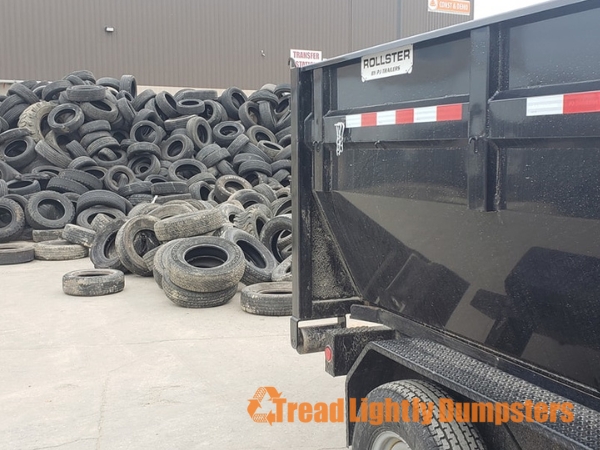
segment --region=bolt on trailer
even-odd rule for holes
[[[419,35],[338,57],[292,71],[293,157],[293,312],[290,341],[299,353],[325,351],[326,371],[334,376],[346,375],[347,443],[355,449],[444,448],[540,449],[545,448],[600,448],[600,45],[600,2],[589,0],[559,0],[498,16]],[[409,399],[437,405],[437,414],[427,425],[401,410],[376,426],[369,405],[387,398],[416,412]],[[362,327],[346,327],[347,316],[374,324]],[[349,409],[352,400],[363,407],[359,415]]]

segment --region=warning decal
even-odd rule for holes
[[[413,65],[413,46],[410,45],[388,51],[371,55],[363,56],[361,62],[361,77],[363,82],[383,78],[404,74],[411,73]]]

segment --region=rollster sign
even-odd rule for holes
[[[402,47],[375,54],[363,56],[361,60],[361,77],[363,82],[403,74],[411,73],[413,65],[413,45],[409,45]]]

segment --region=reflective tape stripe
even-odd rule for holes
[[[347,115],[345,119],[346,123],[346,128],[353,128],[392,125],[438,122],[443,121],[458,121],[463,120],[463,104],[454,104],[450,105],[445,105],[426,107],[395,110],[359,114]]]

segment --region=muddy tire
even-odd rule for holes
[[[35,259],[41,260],[52,261],[74,260],[84,258],[88,256],[88,249],[82,245],[74,244],[62,239],[46,241],[34,244]]]
[[[18,122],[18,126],[19,128],[28,130],[31,134],[31,138],[36,142],[42,140],[45,134],[50,131],[50,127],[47,124],[47,118],[53,108],[58,104],[54,103],[42,101],[33,104],[26,109],[21,115]]]
[[[164,260],[165,268],[165,273],[176,286],[195,292],[216,292],[224,290],[238,284],[244,274],[245,266],[245,259],[242,250],[236,245],[222,238],[216,237],[201,237],[185,239],[175,244],[165,256]]]
[[[273,282],[292,282],[292,257],[291,255],[278,265],[277,265],[272,274],[272,278],[271,278]]]
[[[123,272],[117,270],[105,269],[89,269],[85,270],[78,270],[70,272],[64,275],[62,281],[63,292],[68,295],[77,296],[99,296],[112,294],[120,292],[124,289],[125,283]]]
[[[116,236],[115,241],[115,245],[116,251],[122,264],[131,272],[141,276],[152,276],[152,271],[147,266],[143,259],[144,254],[156,247],[161,245],[154,231],[154,226],[160,220],[155,217],[147,215],[139,215],[129,220],[121,227]]]
[[[162,279],[162,287],[166,295],[172,302],[178,306],[189,308],[202,308],[215,307],[223,305],[230,301],[236,293],[238,288],[237,284],[223,290],[215,292],[194,292],[179,287],[172,283],[166,274]]]
[[[222,232],[221,237],[229,240],[239,246],[244,253],[246,264],[245,270],[241,282],[247,285],[251,285],[271,281],[272,274],[278,263],[266,247],[254,236],[241,230],[232,227]]]
[[[7,265],[27,263],[33,261],[34,257],[34,249],[33,245],[27,244],[8,243],[6,244],[0,244],[0,265]]]
[[[0,242],[7,242],[13,240],[20,236],[25,226],[25,215],[23,209],[16,201],[4,198],[0,198]]]
[[[241,292],[240,303],[243,310],[248,313],[252,314],[268,316],[286,316],[292,314],[292,284],[288,282],[279,282],[277,283],[260,283],[245,287]]]
[[[89,248],[91,247],[95,238],[96,234],[94,230],[83,227],[76,225],[71,224],[67,224],[63,230],[62,235],[62,239],[74,244],[84,245],[82,246]]]

